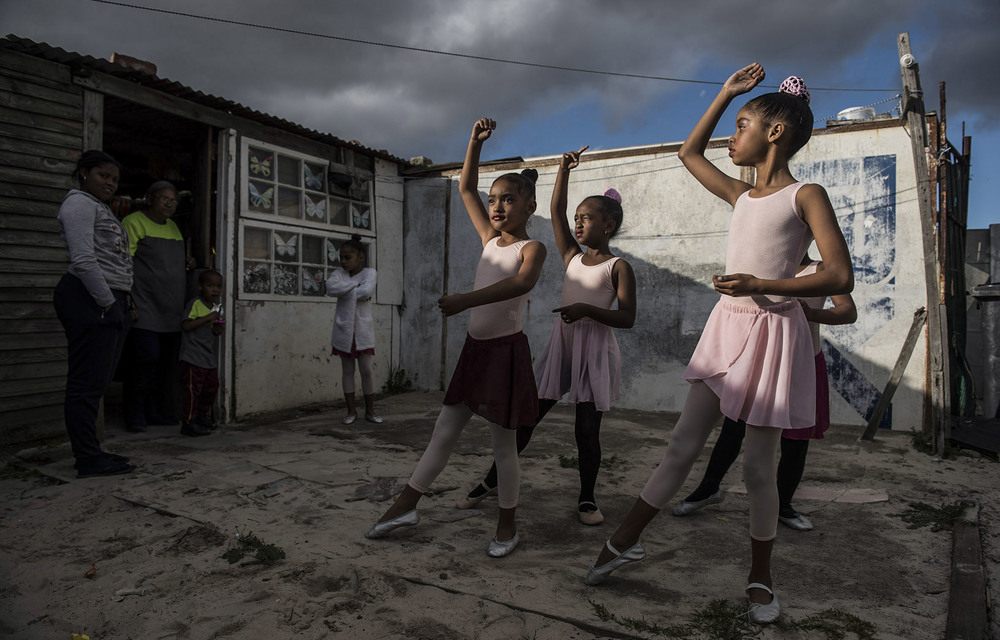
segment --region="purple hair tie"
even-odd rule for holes
[[[610,188],[605,191],[603,195],[617,202],[619,205],[622,204],[622,198],[621,194],[614,189]]]
[[[810,101],[810,94],[803,79],[797,76],[790,76],[782,82],[779,88],[779,92],[786,93],[802,98],[808,105]]]

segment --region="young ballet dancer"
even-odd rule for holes
[[[813,120],[804,83],[797,77],[787,79],[779,92],[762,95],[748,102],[737,114],[735,132],[729,139],[729,155],[736,165],[755,167],[754,185],[729,177],[704,156],[711,134],[732,99],[754,88],[764,79],[764,69],[756,62],[732,74],[679,150],[681,162],[705,188],[733,206],[726,260],[726,274],[713,276],[713,286],[722,295],[711,314],[683,377],[692,384],[663,458],[625,519],[603,547],[585,582],[595,586],[623,564],[640,560],[646,555],[638,537],[679,489],[721,415],[747,422],[743,470],[750,506],[751,567],[748,578],[749,618],[758,623],[774,622],[780,615],[780,605],[772,590],[770,560],[777,524],[776,454],[782,429],[811,427],[815,421],[815,375],[807,320],[796,298],[844,294],[853,290],[853,272],[847,247],[826,192],[820,185],[798,183],[788,169],[789,158],[809,140]],[[795,270],[814,236],[826,269],[795,279]]]
[[[515,518],[520,488],[515,429],[534,426],[538,403],[528,341],[521,329],[524,304],[541,273],[546,251],[544,245],[527,237],[526,225],[535,208],[535,183],[538,173],[533,170],[502,175],[491,185],[486,211],[478,191],[479,160],[482,146],[496,127],[495,121],[485,117],[474,124],[458,188],[483,247],[472,292],[442,296],[437,305],[447,317],[471,308],[468,334],[429,443],[402,493],[365,536],[376,539],[399,527],[418,524],[417,502],[443,469],[458,438],[474,412],[489,421],[493,452],[498,468],[499,518],[494,539],[489,543],[487,554],[498,559],[512,553],[519,541]]]
[[[795,530],[806,531],[814,529],[811,521],[792,507],[791,502],[803,474],[810,439],[822,439],[829,426],[829,388],[826,362],[822,351],[819,333],[819,324],[837,325],[854,323],[857,318],[856,304],[850,294],[830,296],[833,304],[832,308],[824,308],[826,297],[820,296],[800,299],[809,324],[815,363],[816,381],[816,417],[814,426],[803,429],[786,429],[782,432],[780,458],[777,469],[777,484],[779,500],[778,521]],[[674,507],[673,516],[685,516],[710,505],[722,502],[724,496],[719,486],[739,454],[745,434],[746,423],[726,418],[717,441],[713,449],[703,478],[696,490]],[[800,265],[797,276],[810,275],[823,268],[822,261],[813,261],[807,254]]]
[[[564,154],[560,163],[551,200],[551,217],[556,244],[566,267],[561,304],[548,343],[535,368],[538,386],[539,408],[535,426],[563,396],[576,405],[575,435],[578,449],[580,484],[577,509],[579,519],[586,525],[598,525],[605,520],[595,501],[595,486],[601,463],[600,427],[603,414],[620,395],[621,360],[618,345],[611,328],[632,328],[636,313],[634,272],[628,263],[612,254],[608,244],[621,227],[623,215],[620,196],[614,189],[584,199],[577,207],[572,232],[566,218],[569,172],[579,165],[580,156],[587,146],[577,151]],[[472,508],[488,495],[496,494],[497,470],[495,462],[485,477],[465,498],[458,501],[456,508]],[[517,452],[521,452],[530,440],[534,427],[517,429]]]
[[[371,307],[371,299],[375,293],[377,275],[375,269],[366,267],[366,252],[360,235],[355,234],[341,245],[339,252],[341,268],[332,272],[326,283],[326,294],[338,298],[331,338],[331,354],[340,357],[342,368],[342,386],[346,404],[346,414],[342,421],[346,425],[354,423],[357,418],[354,369],[356,360],[360,372],[365,409],[365,419],[369,422],[378,424],[384,421],[374,410],[374,381],[372,367],[375,340]]]

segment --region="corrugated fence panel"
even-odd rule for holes
[[[66,252],[55,222],[59,206],[68,189],[74,186],[71,175],[83,146],[83,90],[72,84],[68,67],[10,51],[0,51],[0,447],[63,434],[62,405],[66,368],[66,342],[52,304],[53,289],[66,268]]]

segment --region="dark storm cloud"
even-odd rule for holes
[[[681,5],[654,0],[608,3],[595,0],[349,1],[138,0],[140,4],[296,30],[546,64],[682,78],[703,78],[702,70],[713,65],[728,69],[753,60],[803,75],[818,85],[853,86],[858,72],[844,61],[876,43],[886,46],[892,59],[896,33],[912,27],[935,35],[923,58],[921,69],[949,82],[949,95],[962,95],[949,105],[982,114],[997,101],[997,84],[984,82],[998,51],[998,2],[967,0],[947,3],[846,0],[824,4],[787,2],[703,2]],[[446,57],[156,14],[81,0],[41,0],[3,4],[0,21],[12,33],[97,57],[106,57],[116,50],[157,63],[161,76],[336,135],[405,156],[423,154],[442,160],[460,159],[465,130],[474,118],[489,114],[506,123],[563,109],[580,100],[592,100],[601,106],[594,125],[612,129],[642,115],[651,102],[680,88],[675,83],[617,78]],[[890,60],[882,72],[866,76],[865,82],[898,86],[898,69]]]

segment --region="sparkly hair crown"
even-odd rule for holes
[[[797,76],[790,76],[782,82],[779,88],[779,92],[796,96],[802,98],[808,105],[810,101],[810,94],[803,79]]]

